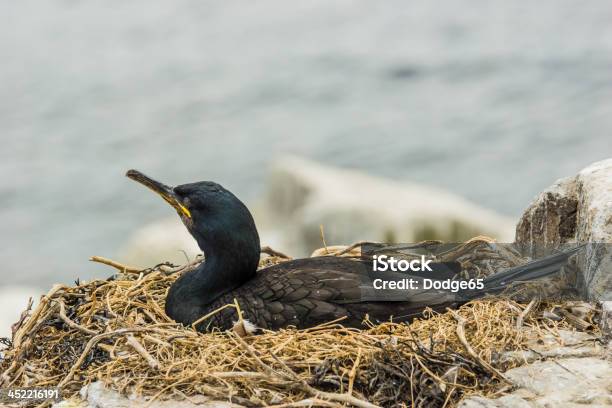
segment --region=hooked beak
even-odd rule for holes
[[[137,170],[131,169],[126,172],[126,176],[131,179],[147,187],[151,190],[158,194],[176,210],[181,216],[185,216],[191,220],[191,213],[180,201],[178,197],[171,187],[150,178]]]

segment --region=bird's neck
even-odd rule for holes
[[[207,312],[211,304],[224,295],[238,288],[255,276],[259,259],[259,243],[257,239],[257,245],[248,246],[241,251],[236,248],[232,251],[226,247],[214,248],[200,247],[204,250],[205,260],[194,270],[184,274],[173,284],[168,293],[165,309],[167,314],[175,320],[184,324],[190,324]]]
[[[259,248],[249,250],[245,248],[236,252],[224,250],[215,251],[210,249],[205,252],[205,261],[195,270],[195,276],[198,288],[203,300],[211,302],[225,293],[243,285],[246,282],[255,276],[259,259]]]
[[[244,212],[234,217],[218,217],[210,220],[204,225],[191,226],[190,230],[204,254],[205,260],[194,270],[186,273],[179,277],[169,290],[166,302],[166,311],[170,317],[185,324],[192,322],[201,316],[215,300],[243,285],[255,276],[260,256],[260,245],[258,233],[253,220],[245,206]]]

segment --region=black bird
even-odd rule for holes
[[[232,193],[215,182],[205,181],[180,185],[173,188],[150,178],[135,170],[129,170],[126,175],[157,193],[174,208],[205,255],[205,261],[193,270],[182,274],[169,289],[165,307],[166,314],[178,322],[188,325],[236,299],[241,307],[244,318],[260,328],[277,329],[291,325],[300,328],[306,328],[343,317],[342,325],[359,328],[366,316],[372,321],[406,321],[420,314],[426,306],[438,311],[458,305],[487,292],[499,291],[510,281],[535,279],[556,272],[565,262],[570,253],[562,253],[492,275],[484,281],[484,290],[458,293],[441,290],[374,290],[371,284],[372,261],[335,257],[318,257],[294,260],[257,270],[260,254],[260,241],[252,215],[244,204]],[[236,312],[226,308],[198,324],[197,330],[230,329],[236,320]],[[434,270],[431,276],[442,279],[454,276],[460,265],[452,264],[432,264]],[[398,281],[407,277],[405,272],[377,272],[377,276]],[[421,282],[426,275],[411,272],[409,276]]]

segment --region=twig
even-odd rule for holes
[[[199,253],[194,259],[183,265],[177,266],[159,265],[159,271],[163,272],[164,274],[169,275],[187,270],[202,263],[204,261],[204,257]]]
[[[90,261],[107,265],[119,270],[124,273],[140,273],[144,268],[138,268],[124,265],[120,263],[103,257],[97,256],[91,256]]]
[[[525,317],[529,314],[533,307],[536,303],[536,298],[533,298],[527,306],[519,315],[517,318],[516,325],[517,330],[519,330],[522,328]]]
[[[191,324],[191,327],[195,330],[197,325],[198,325],[212,316],[221,311],[228,308],[233,308],[237,307],[233,304],[227,304],[223,306],[216,309],[201,317],[195,321]]]
[[[277,405],[272,405],[268,408],[277,408],[312,407],[332,407],[336,408],[337,407],[341,408],[343,405],[336,403],[320,399],[314,398],[308,398],[299,401]]]
[[[189,264],[191,261],[186,251],[182,249],[179,249],[179,253],[180,251],[184,256],[186,260],[186,264],[187,263]]]
[[[229,332],[233,334],[230,338],[237,341],[239,345],[243,347],[251,357],[253,357],[258,364],[262,367],[267,374],[274,376],[278,376],[283,377],[280,373],[276,372],[272,367],[263,362],[255,350],[239,336],[232,332]]]
[[[160,365],[158,361],[148,353],[148,352],[133,335],[129,334],[126,337],[127,343],[134,348],[135,351],[143,357],[151,368],[156,370],[159,369]]]
[[[20,315],[20,317],[18,321],[11,326],[11,333],[12,335],[11,337],[13,340],[16,333],[21,327],[29,315],[31,311],[33,303],[33,299],[34,298],[30,297],[26,308]]]
[[[345,315],[330,321],[322,323],[316,326],[314,326],[310,328],[304,329],[304,332],[311,332],[313,331],[325,329],[342,321],[348,318],[349,317]]]
[[[242,332],[245,336],[249,333],[246,328],[244,322],[241,309],[239,304],[237,298],[233,298],[235,307],[238,317],[238,324],[239,322],[241,329],[242,327]]]
[[[334,254],[336,256],[340,256],[344,254],[349,252],[358,247],[361,247],[365,245],[373,245],[378,244],[377,242],[369,241],[360,241],[353,244]]]
[[[258,379],[268,379],[272,377],[268,374],[259,372],[237,371],[228,371],[224,372],[212,372],[205,374],[208,376],[220,378],[237,378]]]
[[[362,349],[360,348],[362,347],[358,348],[358,353],[354,363],[349,374],[349,379],[347,395],[352,395],[353,391],[353,387],[357,369],[359,365],[361,357]]]
[[[58,314],[61,319],[69,326],[90,335],[94,335],[99,334],[95,331],[87,328],[83,326],[78,324],[70,319],[66,314],[65,307],[64,303],[58,299],[54,300],[59,306],[59,310]]]
[[[338,257],[339,257],[348,253],[359,247],[366,245],[376,245],[380,243],[369,241],[360,241],[355,243],[348,246],[342,245],[326,246],[322,248],[319,248],[312,252],[311,257],[318,256],[332,255]],[[359,253],[360,254],[350,255],[350,257],[357,257],[361,256],[361,249]]]
[[[171,347],[171,344],[161,339],[146,334],[141,337],[146,340],[152,342],[164,347]]]
[[[320,224],[320,234],[322,242],[327,254],[329,254],[329,251],[327,250],[327,246],[325,238],[324,229],[323,224]]]
[[[273,249],[269,246],[263,246],[265,247],[261,247],[261,252],[269,255],[287,259],[292,259],[291,257],[281,252],[277,251]]]
[[[479,362],[479,364],[493,373],[502,380],[506,382],[511,383],[502,373],[481,358],[473,349],[468,342],[465,336],[465,325],[466,319],[451,309],[447,307],[447,311],[449,311],[458,322],[456,333],[460,341],[470,356],[471,356]]]

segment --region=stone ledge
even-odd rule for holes
[[[463,408],[531,408],[564,407],[609,407],[612,403],[612,364],[606,359],[592,357],[588,358],[570,358],[542,361],[508,370],[504,375],[520,388],[512,393],[498,399],[492,399],[476,396],[465,399],[458,407]]]

